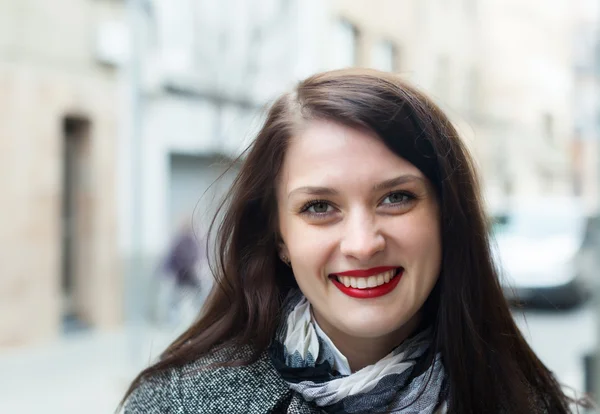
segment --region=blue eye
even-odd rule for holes
[[[317,201],[307,206],[306,211],[307,211],[314,214],[322,214],[326,213],[330,211],[331,207],[328,203],[324,202]]]
[[[412,200],[412,196],[406,193],[400,192],[396,192],[390,194],[384,198],[382,204],[401,204],[406,203]]]

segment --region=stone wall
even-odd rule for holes
[[[76,298],[82,319],[92,327],[107,328],[119,324],[122,317],[122,285],[116,251],[116,141],[119,135],[120,117],[117,102],[118,85],[116,69],[95,63],[93,50],[95,31],[101,19],[115,16],[118,10],[114,2],[85,2],[70,0],[48,2],[41,0],[0,0],[0,128],[0,203],[2,210],[0,223],[0,347],[19,346],[49,339],[60,334],[62,315],[61,262],[62,248],[61,238],[62,230],[61,207],[65,116],[89,120],[86,161],[87,167],[82,184],[86,189],[81,218],[87,236],[81,239],[81,250],[86,252],[76,266],[80,269],[76,282]]]

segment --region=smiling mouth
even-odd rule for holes
[[[329,277],[335,280],[346,287],[360,289],[370,289],[385,285],[391,282],[401,274],[404,269],[401,267],[393,269],[374,275],[366,277],[343,276],[337,275],[330,275]]]

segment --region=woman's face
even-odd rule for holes
[[[435,285],[441,266],[441,246],[438,202],[432,184],[415,166],[391,152],[378,137],[369,132],[328,121],[312,121],[292,139],[285,157],[277,189],[279,227],[282,241],[279,252],[289,258],[299,287],[311,303],[315,317],[325,332],[352,338],[379,338],[397,334],[408,322],[417,318],[417,313]]]

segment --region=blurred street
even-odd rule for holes
[[[524,312],[514,311],[515,318],[520,328],[538,356],[558,377],[560,383],[575,390],[579,393],[583,392],[585,388],[584,377],[583,356],[595,347],[596,341],[596,310],[593,304],[589,303],[582,307],[570,311],[546,310],[537,310],[529,309]]]
[[[105,414],[114,411],[130,380],[148,360],[157,355],[175,334],[176,330],[163,330],[146,328],[133,335],[124,330],[101,334],[80,334],[50,345],[0,354],[0,413],[17,414],[68,414],[72,413]],[[516,319],[536,352],[551,370],[557,374],[561,383],[580,392],[585,389],[582,356],[594,346],[596,335],[594,317],[595,309],[589,305],[570,311],[527,310],[524,315],[515,310]]]
[[[157,355],[174,336],[173,332],[154,329],[137,329],[135,336],[124,329],[109,333],[87,333],[77,334],[47,346],[22,349],[0,355],[0,413],[15,414],[37,413],[58,414],[75,413],[104,414],[114,412],[130,381],[152,357]]]
[[[600,259],[600,1],[468,0],[457,2],[370,0],[178,0],[84,1],[0,0],[0,166],[0,195],[5,214],[0,221],[0,414],[113,413],[131,380],[187,326],[213,283],[206,254],[219,253],[208,229],[245,158],[244,152],[265,120],[265,106],[302,79],[321,71],[351,67],[372,68],[394,73],[424,92],[447,114],[476,161],[486,213],[491,221],[492,249],[505,294],[529,299],[555,292],[553,302],[568,307],[588,296],[596,284]],[[565,386],[585,391],[583,356],[597,349],[598,308],[591,302],[568,310],[514,309],[515,318],[534,350]]]

